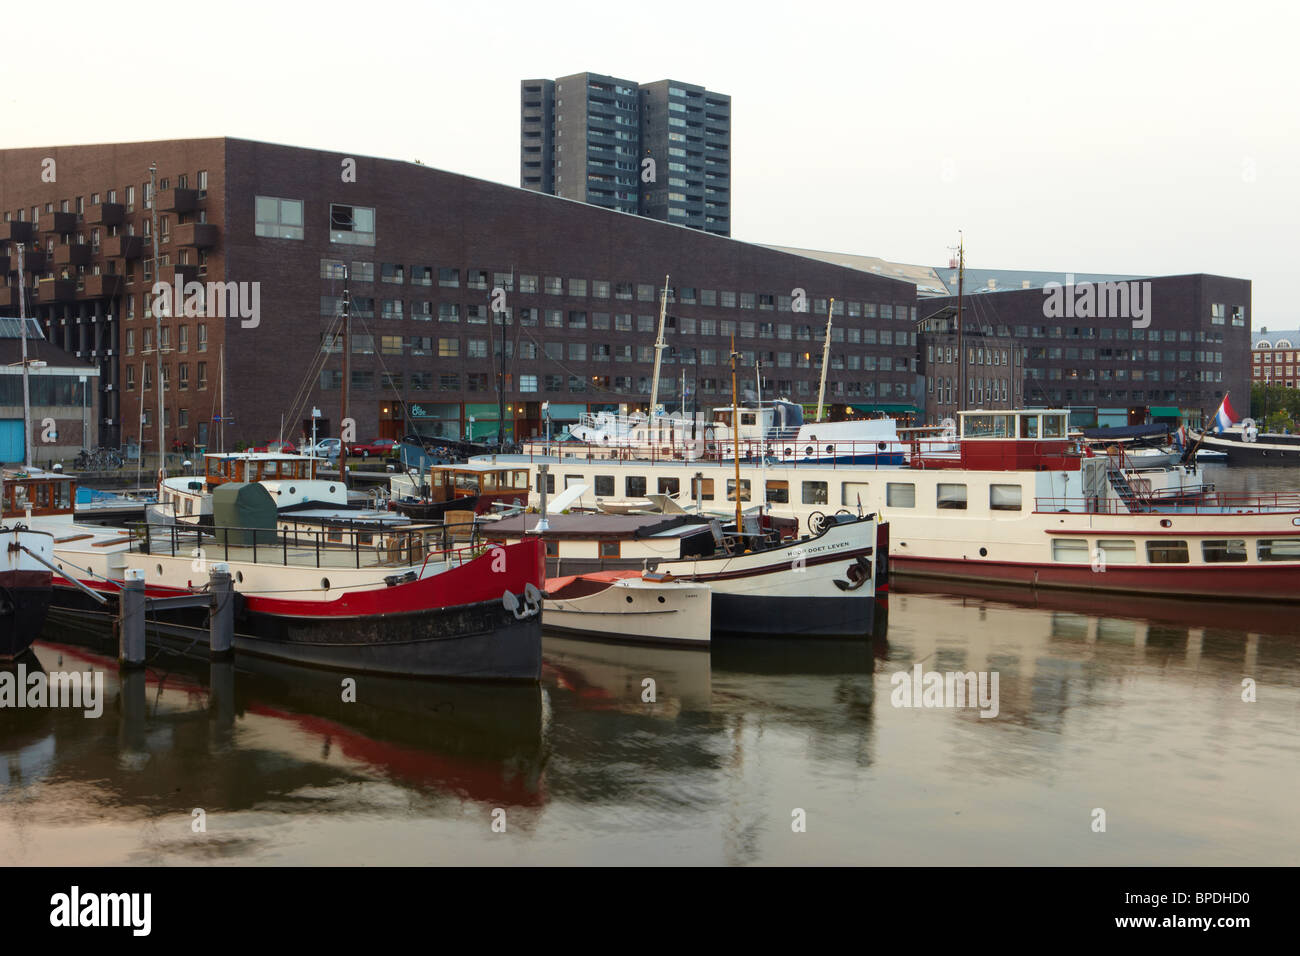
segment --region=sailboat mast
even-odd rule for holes
[[[959,230],[958,287],[957,322],[957,349],[959,365],[958,382],[958,410],[964,410],[966,403],[966,374],[967,364],[964,352],[963,341],[963,320],[964,248],[964,239]]]
[[[829,365],[829,357],[834,300],[832,297],[829,302],[821,370],[817,417],[817,422],[823,421],[823,407],[827,373]]]
[[[23,387],[24,422],[24,461],[26,470],[32,466],[31,404],[30,399],[28,354],[27,349],[27,334],[25,300],[25,277],[24,244],[18,242],[18,292],[21,333],[22,383]]]
[[[731,338],[731,360],[733,411],[732,425],[733,437],[733,453],[735,472],[736,530],[738,535],[742,529],[741,484],[740,479],[739,446],[738,432],[739,428],[739,418],[737,388],[737,366],[738,354],[735,349],[735,336],[733,331]]]
[[[666,318],[666,310],[669,276],[666,274],[664,287],[661,297],[661,306],[657,338],[655,346],[655,359],[653,373],[649,414],[652,421],[655,415],[660,377],[663,351],[666,347],[664,339]]]
[[[345,436],[349,418],[350,378],[350,294],[348,265],[344,262],[343,267],[344,286],[343,291],[342,337],[343,357],[342,361],[343,371],[341,387],[340,455],[340,481],[346,490],[347,484],[347,467],[348,453]]]
[[[225,423],[224,408],[225,378],[224,347],[224,341],[219,348],[220,376],[220,406],[218,426],[219,430],[219,442],[220,450],[224,455],[224,427]]]
[[[162,345],[162,316],[160,307],[165,299],[159,297],[154,303],[156,363],[156,383],[158,403],[158,416],[156,428],[158,439],[159,467],[159,479],[165,475],[164,383],[163,378]],[[150,166],[150,196],[153,263],[155,283],[161,283],[161,267],[159,249],[158,200],[156,180],[157,169],[155,163]]]

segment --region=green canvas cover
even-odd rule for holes
[[[229,483],[218,486],[213,493],[213,523],[218,543],[251,547],[255,540],[258,545],[275,543],[278,512],[275,502],[265,487],[257,483]]]

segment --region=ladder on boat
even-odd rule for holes
[[[1107,461],[1106,471],[1109,483],[1124,504],[1130,514],[1144,510],[1142,499],[1114,460]]]

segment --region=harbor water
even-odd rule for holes
[[[711,651],[624,646],[547,636],[541,686],[511,686],[357,677],[238,659],[223,663],[153,651],[146,670],[119,676],[110,634],[48,626],[25,668],[103,673],[102,710],[0,707],[0,862],[5,865],[202,864],[778,864],[1295,865],[1300,859],[1294,795],[1300,780],[1300,607],[935,586],[898,580],[871,638],[857,640],[733,639],[715,641]],[[932,705],[900,694],[928,672],[997,674],[996,707]],[[1215,468],[1205,476],[1224,491],[1296,490],[1300,476],[1291,470]]]

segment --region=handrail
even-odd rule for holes
[[[1300,492],[1286,492],[1243,494],[1225,493],[1201,489],[1192,489],[1180,493],[1174,489],[1168,489],[1149,498],[1135,494],[1135,500],[1142,508],[1136,513],[1193,515],[1202,514],[1271,514],[1300,512]],[[1035,497],[1035,511],[1047,513],[1065,511],[1083,513],[1132,514],[1122,499],[1087,497]]]

